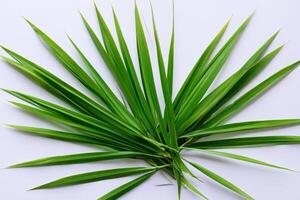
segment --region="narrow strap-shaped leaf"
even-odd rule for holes
[[[89,24],[85,18],[82,13],[80,13],[82,20],[90,36],[98,51],[104,61],[106,65],[109,69],[117,81],[120,81],[118,72],[116,69],[116,67],[112,59],[106,51],[104,47],[100,41],[98,37]]]
[[[3,47],[2,48],[18,61],[13,60],[13,59],[3,56],[1,56],[3,60],[11,66],[18,70],[21,73],[55,96],[60,99],[64,101],[81,112],[86,113],[93,115],[95,113],[91,113],[87,108],[86,105],[79,105],[75,102],[76,98],[74,99],[69,97],[68,92],[66,92],[66,91],[69,85],[66,84],[66,87],[61,85],[61,83],[58,87],[58,85],[54,86],[53,82],[50,83],[49,80],[52,74],[50,72],[48,77],[45,73],[41,74],[36,71],[35,70],[36,66],[32,67],[34,65],[28,65],[22,62],[16,57],[20,55],[18,55],[14,56],[15,53]],[[58,82],[54,81],[55,84],[58,84]],[[70,88],[75,90],[76,91],[75,89],[70,86]],[[64,90],[65,92],[61,92],[61,90]],[[77,98],[78,101],[81,98]],[[53,74],[53,77],[58,78],[54,76]],[[63,80],[62,83],[64,83]]]
[[[125,141],[129,143],[135,147],[139,146],[141,152],[152,147],[149,146],[155,146],[161,149],[162,144],[143,136],[131,131],[126,130],[126,128],[120,131],[117,127],[120,127],[117,123],[112,126],[106,123],[91,117],[68,109],[35,97],[12,91],[8,91],[13,95],[23,100],[33,104],[33,105],[41,107],[45,113],[40,110],[35,110],[31,107],[25,106],[18,103],[13,103],[15,104],[23,109],[29,110],[31,112],[38,112],[38,113],[59,121],[59,122],[67,124],[69,126],[81,129],[90,132],[99,136],[101,135],[113,139],[117,138],[121,141]]]
[[[103,93],[100,93],[101,97],[101,98],[105,103],[105,104],[113,109],[119,116],[123,118],[123,120],[128,121],[134,125],[137,126],[136,122],[131,114],[121,102],[114,94],[96,70],[78,47],[68,35],[69,40],[72,44],[86,65],[98,86],[103,90]]]
[[[70,132],[61,131],[49,129],[32,127],[15,125],[7,125],[19,131],[25,132],[31,134],[43,137],[45,137],[60,140],[68,142],[82,143],[87,144],[99,144],[99,141],[98,141],[93,138],[88,136]]]
[[[21,71],[38,80],[38,83],[47,88],[47,90],[56,96],[56,97],[61,98],[69,104],[77,108],[79,107],[81,112],[87,114],[86,110],[91,116],[96,115],[98,119],[103,119],[104,121],[113,122],[118,121],[122,124],[123,122],[105,108],[71,86],[43,68],[8,49],[4,47],[2,47],[5,51],[19,62],[22,64],[19,64],[7,58],[5,60]]]
[[[112,58],[106,51],[99,39],[89,24],[82,14],[81,13],[81,17],[88,32],[98,51],[104,61],[106,65],[109,69],[118,83],[118,84],[124,95],[129,106],[136,117],[144,122],[144,124],[148,120],[144,118],[143,113],[143,107],[139,107],[139,103],[137,99],[135,97],[132,92],[132,90],[128,90],[127,84],[124,81],[122,74],[120,74],[117,67],[114,62]],[[147,128],[149,128],[149,125],[148,127],[146,123]]]
[[[180,106],[182,102],[187,96],[191,95],[192,90],[194,89],[196,85],[201,79],[204,75],[206,71],[208,66],[206,66],[210,58],[216,47],[220,41],[226,30],[229,24],[230,20],[227,21],[227,22],[218,33],[208,46],[204,51],[191,71],[181,87],[174,101],[174,106],[177,111],[178,111]],[[223,50],[225,49],[225,46],[229,45],[229,41],[224,45]],[[221,56],[221,49],[218,54],[218,56]],[[215,59],[217,58],[216,56]]]
[[[39,117],[47,119],[47,121],[54,122],[60,125],[62,125],[70,127],[75,129],[94,139],[99,145],[116,150],[131,151],[139,151],[143,152],[149,146],[141,148],[136,148],[137,146],[132,144],[128,141],[124,142],[125,140],[119,138],[112,134],[104,134],[104,133],[88,127],[79,124],[79,123],[63,118],[59,115],[43,110],[38,109],[27,105],[15,102],[10,102],[13,104],[26,111]],[[51,137],[55,139],[57,138],[56,134],[55,137]],[[58,136],[58,140],[62,138]],[[63,137],[62,140],[64,139]]]
[[[178,200],[182,199],[181,198],[182,184],[182,172],[178,170],[175,168],[173,168],[173,173],[175,177],[177,184],[177,192]]]
[[[215,173],[200,165],[192,162],[189,162],[190,164],[201,172],[215,181],[219,183],[229,189],[245,198],[250,200],[254,200],[255,199],[248,194],[242,190],[238,187],[233,184],[225,179],[221,177]]]
[[[34,105],[47,110],[57,112],[55,113],[59,113],[63,116],[66,115],[70,118],[73,118],[73,120],[77,120],[79,122],[85,123],[90,125],[92,127],[97,127],[103,130],[109,131],[112,130],[118,130],[114,128],[120,127],[119,128],[121,127],[119,123],[117,122],[116,122],[112,124],[114,127],[109,126],[107,123],[97,119],[89,116],[89,115],[82,114],[78,112],[73,111],[69,109],[47,101],[28,95],[19,92],[7,90],[5,90],[5,91],[14,96]],[[125,129],[121,128],[120,130],[122,130],[128,133],[135,133],[130,131],[126,127]]]
[[[96,95],[100,97],[101,99],[101,95],[102,91],[99,88],[87,73],[76,63],[74,59],[65,52],[59,45],[40,29],[32,23],[30,21],[26,20],[32,28],[45,44],[49,47],[53,54],[62,64],[66,69],[72,73],[74,77],[78,79],[84,86]]]
[[[144,175],[143,175],[116,188],[103,196],[97,199],[100,200],[113,200],[117,199],[135,188],[143,183],[151,177],[154,173],[154,170],[153,172],[149,172]]]
[[[133,63],[128,47],[123,35],[118,19],[114,10],[113,9],[115,27],[117,34],[120,47],[125,65],[126,67],[131,80],[135,91],[141,105],[143,109],[144,113],[142,113],[142,118],[143,122],[148,129],[149,130],[153,132],[155,132],[155,127],[156,127],[154,119],[149,107],[149,106],[146,100],[142,89],[135,69]]]
[[[300,119],[281,119],[277,120],[272,120],[256,121],[242,122],[223,125],[210,128],[207,128],[194,131],[187,134],[182,137],[189,137],[187,138],[194,137],[206,137],[212,135],[229,133],[247,131],[256,131],[262,129],[278,127],[294,125],[300,124]]]
[[[157,30],[155,23],[153,8],[152,9],[152,18],[154,34],[156,44],[156,48],[158,64],[163,94],[165,103],[166,111],[168,122],[168,126],[170,130],[170,134],[169,139],[171,147],[176,148],[178,147],[177,140],[177,136],[175,124],[175,118],[171,94],[170,92],[166,73],[165,68],[163,57],[161,49],[158,35]]]
[[[194,143],[190,145],[188,146],[192,148],[207,149],[213,149],[228,148],[249,147],[262,146],[266,146],[292,144],[300,144],[300,136],[262,136],[258,137],[248,137],[238,138],[219,140],[215,140],[199,142]]]
[[[208,198],[203,194],[190,182],[185,178],[184,177],[182,181],[184,185],[188,190],[189,190],[198,196],[206,200],[208,200]]]
[[[123,80],[124,78],[127,82],[128,80],[128,74],[126,70],[125,66],[122,59],[115,42],[109,29],[98,8],[96,4],[94,4],[97,17],[100,29],[105,47],[105,48],[107,52],[111,57],[116,66],[117,66],[118,72],[119,73],[123,75]],[[127,84],[130,84],[128,81]]]
[[[257,76],[260,72],[264,70],[264,69],[276,56],[281,50],[283,47],[282,45],[266,55],[255,64],[235,85],[223,98],[223,99],[218,102],[214,108],[209,111],[202,120],[198,122],[197,127],[207,127],[203,123],[208,120],[209,120],[212,115],[220,109],[237,94]]]
[[[174,65],[174,52],[175,34],[175,11],[174,4],[175,4],[174,0],[172,2],[172,31],[170,44],[169,48],[168,61],[167,75],[167,79],[169,87],[169,89],[171,97],[172,97],[173,89],[173,83]]]
[[[179,120],[179,124],[181,124],[180,128],[179,126],[179,131],[182,131],[197,121],[201,120],[227,93],[231,90],[234,86],[254,65],[261,57],[266,50],[271,44],[273,40],[274,40],[278,33],[277,31],[276,33],[271,36],[250,58],[237,72],[232,75],[225,81],[215,89],[197,105],[195,110],[190,116],[182,117],[183,122]]]
[[[80,174],[70,176],[53,181],[37,187],[32,189],[34,190],[39,189],[43,189],[59,187],[86,183],[99,181],[104,180],[117,178],[139,174],[146,173],[154,170],[156,168],[140,167],[135,167],[131,168],[123,168],[104,170],[98,171]]]
[[[75,116],[60,113],[54,112],[50,110],[42,110],[16,102],[11,102],[15,105],[29,112],[42,117],[46,118],[47,120],[56,122],[61,125],[65,125],[78,130],[98,140],[101,145],[118,150],[134,151],[147,152],[155,152],[160,151],[156,148],[161,148],[159,144],[153,142],[147,138],[141,137],[137,137],[133,135],[129,134],[129,135],[124,132],[118,133],[120,132],[113,132],[113,129],[104,131],[105,130],[101,130],[101,126],[96,127],[93,123],[89,125],[86,123],[88,119],[82,119],[85,121],[79,121],[73,118]]]
[[[164,128],[164,124],[162,118],[161,110],[159,104],[158,97],[156,91],[153,74],[151,61],[148,47],[141,20],[137,5],[135,5],[135,17],[136,31],[136,35],[137,47],[140,70],[144,90],[148,104],[155,119],[159,118],[158,119],[161,128]]]
[[[141,153],[137,152],[123,151],[115,151],[111,152],[98,152],[84,153],[65,155],[59,156],[55,156],[44,158],[34,160],[21,163],[10,166],[10,167],[15,168],[30,167],[45,166],[56,165],[77,164],[92,162],[100,161],[117,159],[132,158],[151,158],[155,157],[148,154]]]
[[[186,118],[190,118],[191,115],[206,92],[217,76],[220,72],[225,63],[231,54],[234,47],[237,44],[238,40],[250,21],[251,16],[246,19],[238,29],[231,37],[217,54],[208,65],[208,66],[204,71],[203,77],[197,81],[191,92],[182,103],[179,108],[177,113],[178,117],[178,124],[182,124],[182,121],[186,121]],[[180,131],[183,128],[179,128]]]
[[[135,90],[130,78],[129,74],[122,59],[116,44],[110,31],[98,8],[95,3],[95,8],[98,21],[102,35],[103,40],[107,54],[109,55],[114,65],[110,66],[109,66],[112,71],[113,69],[118,78],[119,86],[124,92],[126,97],[127,97],[129,92],[133,97],[134,99],[138,98],[135,93],[130,92]]]
[[[240,111],[251,102],[265,92],[270,88],[281,80],[294,70],[300,64],[300,60],[288,66],[277,72],[265,80],[249,91],[243,95],[238,99],[218,113],[211,119],[206,123],[207,128],[208,127],[217,125],[225,121]]]
[[[225,152],[210,150],[204,150],[203,152],[213,155],[223,157],[232,159],[246,162],[251,163],[268,167],[279,169],[291,171],[294,171],[287,168],[272,164],[262,161],[249,157],[241,155]]]

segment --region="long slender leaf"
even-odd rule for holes
[[[203,152],[213,155],[223,157],[232,159],[246,162],[260,165],[273,168],[285,170],[292,171],[294,171],[287,168],[272,164],[262,161],[249,157],[241,155],[225,152],[210,150],[204,150]]]
[[[154,81],[151,61],[147,43],[142,24],[140,16],[137,5],[135,5],[135,15],[136,33],[136,37],[138,56],[143,86],[147,101],[150,107],[152,113],[156,120],[158,118],[161,127],[163,128],[164,126],[159,105],[158,97],[157,96],[156,89]]]
[[[227,22],[222,28],[202,54],[184,82],[175,98],[174,103],[175,110],[179,112],[181,105],[183,102],[188,96],[192,95],[192,92],[197,84],[205,74],[212,62],[211,63],[207,65],[208,62],[210,58],[216,47],[220,41],[226,30],[229,24],[230,20],[227,21]],[[215,61],[217,58],[217,56],[221,56],[222,53],[230,43],[232,40],[234,36],[232,36],[232,39],[228,40],[228,41],[213,59]],[[235,37],[239,37],[239,34],[236,34]]]
[[[141,105],[143,109],[144,113],[142,113],[142,118],[143,122],[147,128],[153,132],[155,132],[155,122],[153,116],[151,112],[148,104],[146,100],[143,92],[138,79],[136,71],[134,67],[132,59],[128,49],[128,47],[124,38],[118,19],[114,10],[113,9],[115,28],[117,33],[118,39],[122,54],[124,62],[126,67],[135,91]]]
[[[143,109],[138,107],[139,103],[134,97],[132,93],[132,90],[128,90],[127,84],[124,82],[123,75],[119,73],[118,69],[114,62],[112,57],[108,54],[95,33],[87,21],[81,13],[81,17],[87,30],[99,53],[107,66],[115,78],[124,95],[126,99],[126,100],[135,116],[139,118],[139,119],[143,119],[142,112]]]
[[[42,86],[46,86],[48,91],[54,94],[56,97],[61,98],[69,104],[77,108],[79,107],[81,112],[83,113],[97,116],[97,118],[102,119],[106,121],[111,122],[119,121],[120,125],[125,123],[120,120],[114,114],[108,111],[108,110],[85,95],[60,79],[51,73],[44,69],[38,65],[28,60],[14,52],[4,47],[2,47],[5,51],[19,62],[22,64],[20,64],[15,62],[7,58],[4,59],[18,69],[27,74],[31,77],[33,76]]]
[[[128,99],[129,95],[136,102],[138,103],[140,99],[139,100],[140,96],[139,96],[135,93],[130,92],[134,90],[135,86],[134,85],[131,81],[130,76],[121,57],[121,56],[115,42],[109,29],[97,6],[95,3],[95,7],[97,18],[99,23],[100,29],[105,47],[107,53],[109,57],[110,57],[113,64],[109,65],[108,66],[113,73],[116,74],[117,80],[119,80],[119,86],[122,90],[124,94],[124,96]],[[133,105],[129,100],[131,107],[135,107],[137,105]]]
[[[99,198],[98,200],[114,200],[125,194],[140,185],[151,177],[154,173],[155,172],[149,172],[144,175],[137,178],[131,181],[126,183],[127,184],[122,185],[119,187],[111,191],[105,195]]]
[[[192,92],[190,94],[185,100],[181,106],[179,111],[178,112],[178,124],[181,124],[181,120],[186,121],[186,117],[190,116],[192,111],[196,108],[198,103],[202,98],[212,83],[219,73],[232,52],[232,51],[234,47],[238,41],[239,38],[249,23],[252,16],[250,16],[250,17],[246,19],[238,29],[231,37],[217,54],[208,65],[208,66],[203,73],[204,73],[202,78],[201,76],[201,80],[199,79],[193,88]],[[181,130],[181,128],[178,129]]]
[[[59,187],[86,183],[105,180],[110,179],[118,178],[128,176],[145,173],[155,170],[157,168],[138,167],[134,167],[132,168],[122,168],[105,170],[86,173],[74,175],[59,179],[40,186],[33,188],[33,190],[39,189],[43,189]]]
[[[207,122],[206,126],[213,126],[221,123],[228,119],[241,110],[251,102],[269,89],[285,77],[294,70],[295,70],[300,63],[300,61],[298,61],[284,68],[271,76],[246,93],[238,99],[233,103],[229,105]]]
[[[271,44],[273,40],[274,40],[278,33],[277,31],[276,33],[271,36],[250,58],[238,71],[231,76],[214,90],[198,104],[197,105],[195,111],[192,111],[192,114],[191,113],[187,113],[181,117],[181,121],[179,118],[178,123],[180,124],[179,128],[179,132],[183,131],[191,125],[196,122],[200,120],[226,95],[243,76],[245,74],[250,70],[253,66],[261,57],[266,50]],[[191,114],[191,115],[187,115],[187,114]]]
[[[172,31],[170,44],[169,48],[168,61],[167,75],[167,79],[169,87],[170,95],[172,97],[173,88],[173,84],[174,64],[174,52],[175,34],[175,11],[174,4],[175,4],[174,0],[172,2]]]
[[[235,192],[245,198],[250,200],[254,200],[254,198],[253,198],[245,192],[230,182],[225,179],[221,177],[215,173],[200,165],[192,162],[189,162],[191,165],[212,179],[226,187],[231,190]]]
[[[67,155],[57,156],[48,157],[21,163],[10,166],[10,167],[14,168],[29,167],[46,166],[53,165],[59,165],[74,164],[92,162],[100,161],[117,159],[130,158],[151,158],[156,157],[151,155],[137,152],[123,151],[116,151],[112,152],[100,152],[84,153]]]
[[[152,10],[152,18],[153,24],[154,34],[156,45],[157,56],[159,69],[161,82],[166,109],[167,117],[168,121],[168,125],[170,132],[170,144],[173,148],[177,148],[178,147],[177,140],[177,136],[175,124],[175,118],[171,94],[169,89],[170,87],[168,84],[167,76],[165,71],[165,67],[162,53],[159,40],[154,17],[153,8]]]
[[[183,179],[183,183],[187,188],[188,189],[194,193],[198,196],[206,200],[208,200],[208,198],[203,194],[191,183],[185,178]]]
[[[266,146],[278,145],[295,144],[300,144],[300,136],[261,136],[259,137],[251,137],[237,138],[231,139],[217,140],[209,141],[197,142],[190,145],[189,147],[193,148],[206,149],[211,149],[230,148],[245,147]]]
[[[82,143],[87,144],[95,144],[95,145],[99,144],[99,142],[93,138],[88,136],[70,132],[54,130],[49,129],[32,127],[25,126],[11,125],[7,125],[19,131],[20,131],[43,137],[45,137],[60,140],[68,142]]]
[[[40,38],[47,46],[52,52],[55,57],[60,61],[65,68],[69,71],[88,89],[96,95],[100,97],[101,99],[102,95],[102,91],[99,88],[95,83],[83,69],[62,49],[59,45],[40,29],[38,27],[28,20],[26,20],[28,23]]]
[[[246,131],[256,131],[262,129],[278,127],[285,126],[295,125],[300,124],[300,119],[282,119],[278,120],[272,120],[256,121],[242,122],[223,125],[210,128],[207,128],[194,131],[187,134],[182,137],[206,137],[211,135],[237,132]]]
[[[263,71],[266,66],[272,61],[281,50],[283,47],[282,45],[266,55],[255,64],[238,82],[223,98],[223,99],[218,102],[214,108],[209,111],[202,120],[199,121],[196,127],[205,127],[207,126],[203,124],[210,119],[210,117],[225,105],[229,101],[236,95],[247,85],[262,71]],[[195,128],[195,127],[196,126],[192,127]]]
[[[101,98],[105,103],[106,105],[111,107],[115,112],[117,114],[125,120],[125,121],[128,120],[132,125],[137,126],[137,123],[131,114],[121,102],[114,94],[96,70],[82,52],[79,48],[69,36],[68,37],[69,39],[72,44],[86,65],[93,77],[93,78],[101,90],[103,90],[103,93],[100,93],[101,97]]]
[[[75,121],[71,114],[67,117],[58,113],[53,112],[39,109],[23,104],[15,102],[11,102],[15,105],[21,108],[26,111],[47,119],[47,120],[56,122],[61,125],[65,125],[76,129],[84,133],[93,138],[103,145],[117,150],[136,151],[146,152],[150,150],[150,152],[157,152],[161,147],[157,144],[146,138],[142,139],[138,137],[134,137],[133,135],[126,135],[116,132],[106,132],[102,131],[96,127],[87,126],[86,124],[78,123],[81,121]],[[151,148],[153,144],[154,149]]]

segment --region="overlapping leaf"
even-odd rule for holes
[[[245,88],[275,57],[279,53],[283,46],[277,48],[269,53],[265,53],[279,32],[274,33],[244,64],[240,69],[209,93],[210,87],[225,65],[238,41],[251,19],[252,15],[244,21],[214,56],[214,54],[229,24],[230,19],[221,29],[204,51],[194,66],[177,94],[173,94],[175,57],[175,9],[173,0],[173,11],[172,28],[167,58],[164,58],[159,36],[159,30],[155,22],[154,11],[152,7],[152,27],[164,106],[160,106],[157,88],[159,84],[155,83],[151,53],[145,32],[145,27],[136,4],[134,9],[136,46],[139,66],[135,66],[116,13],[113,8],[114,27],[116,31],[116,38],[96,5],[95,9],[99,27],[99,33],[92,28],[85,17],[81,14],[85,28],[106,66],[113,76],[121,93],[122,101],[116,95],[98,71],[98,66],[94,66],[76,43],[68,35],[69,39],[85,66],[78,63],[48,35],[31,22],[27,21],[52,54],[70,74],[76,78],[93,96],[89,96],[41,66],[5,47],[0,46],[11,57],[1,56],[3,60],[60,100],[66,104],[53,103],[21,92],[5,89],[3,90],[26,103],[11,101],[14,105],[36,116],[58,125],[60,129],[29,127],[31,126],[8,125],[17,130],[38,136],[91,146],[102,150],[92,152],[48,157],[17,164],[10,167],[31,167],[74,164],[129,158],[144,160],[151,167],[136,167],[102,170],[65,177],[39,186],[33,189],[44,189],[92,182],[140,174],[140,176],[120,186],[99,198],[100,200],[117,199],[146,181],[157,171],[161,170],[169,176],[177,181],[178,199],[180,199],[182,185],[201,198],[209,199],[188,180],[186,176],[200,180],[188,167],[184,161],[186,161],[205,175],[246,199],[254,198],[232,183],[199,164],[186,160],[181,153],[182,150],[200,151],[211,155],[279,169],[289,170],[290,169],[241,155],[212,149],[250,147],[295,144],[300,144],[300,136],[274,136],[238,137],[222,140],[222,134],[230,136],[234,133],[251,132],[300,124],[300,119],[286,119],[240,122],[223,124],[229,119],[297,68],[299,61],[285,67],[239,97],[229,105],[228,102]],[[210,139],[210,137],[218,134],[218,139]],[[135,69],[139,67],[140,74]]]

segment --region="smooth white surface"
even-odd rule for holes
[[[236,48],[233,55],[218,78],[214,87],[242,65],[245,61],[269,35],[281,28],[281,32],[271,48],[287,43],[286,47],[274,61],[247,87],[250,88],[275,71],[300,58],[300,16],[298,0],[246,0],[242,1],[232,0],[225,1],[221,0],[176,0],[175,90],[177,90],[202,51],[228,18],[234,15],[225,39],[233,32],[241,21],[253,11],[257,10],[255,16]],[[1,134],[0,145],[0,199],[11,200],[21,199],[26,200],[86,200],[95,199],[118,185],[132,179],[132,177],[56,189],[37,191],[26,191],[27,189],[57,178],[77,173],[121,166],[143,166],[141,162],[129,160],[115,161],[77,165],[23,169],[2,169],[10,164],[46,156],[90,151],[94,150],[87,147],[21,134],[5,127],[6,123],[22,124],[38,126],[50,126],[44,122],[29,116],[12,107],[7,101],[14,99],[1,91],[0,96],[0,130]],[[81,10],[97,30],[96,20],[91,0],[53,0],[49,1],[27,0],[0,0],[0,43],[11,48],[42,65],[54,72],[76,86],[81,87],[51,56],[24,21],[22,15],[31,20],[51,36],[78,60],[78,57],[63,33],[69,33],[94,63],[100,65],[99,70],[112,86],[115,86],[110,75],[104,67],[81,22],[78,11]],[[296,173],[285,172],[233,161],[208,157],[197,153],[192,156],[193,159],[232,181],[259,200],[300,200],[300,175]],[[254,120],[272,118],[293,118],[300,117],[300,97],[299,93],[300,79],[300,69],[296,71],[234,118],[232,121]],[[236,150],[232,151],[295,169],[300,171],[299,145],[264,148]],[[115,7],[119,17],[132,53],[136,59],[134,32],[133,1],[125,0],[96,0],[108,23],[112,26],[111,3]],[[149,200],[157,199],[162,200],[171,200],[176,199],[176,186],[157,187],[156,185],[168,183],[164,176],[157,174],[144,184],[122,198],[128,200],[138,199]],[[50,100],[58,101],[1,61],[0,63],[1,70],[0,77],[0,87],[18,90]],[[171,1],[151,0],[155,11],[158,28],[165,54],[170,40]],[[206,184],[196,183],[203,193],[213,200],[228,200],[240,198],[202,175]],[[137,0],[147,27],[151,27],[150,8],[147,0]],[[274,130],[271,134],[283,134],[295,135],[299,134],[299,127]],[[184,188],[182,200],[198,199]],[[272,132],[261,132],[260,135],[266,135]],[[154,47],[152,38],[150,48]],[[152,34],[151,28],[148,34]]]

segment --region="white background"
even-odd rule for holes
[[[234,16],[225,37],[226,39],[235,30],[239,23],[253,11],[257,10],[254,18],[234,51],[234,55],[230,58],[221,74],[213,86],[217,85],[243,64],[250,55],[274,32],[281,28],[281,32],[271,48],[287,43],[285,48],[275,60],[249,85],[248,89],[279,69],[300,58],[300,16],[298,0],[246,0],[242,1],[234,0],[176,0],[175,84],[176,92],[200,54],[215,34],[230,16]],[[44,127],[49,125],[26,114],[11,106],[7,101],[14,99],[1,91],[0,96],[0,130],[1,134],[0,143],[0,198],[7,200],[51,200],[55,199],[64,200],[84,200],[95,199],[118,185],[132,179],[132,177],[56,189],[37,191],[26,191],[27,189],[57,178],[77,173],[122,166],[144,166],[142,162],[127,160],[65,166],[28,169],[3,169],[8,165],[18,162],[46,156],[91,151],[95,150],[87,147],[21,134],[5,127],[4,124],[10,123],[31,125]],[[53,0],[49,1],[27,0],[0,0],[0,43],[20,53],[44,66],[77,87],[81,87],[51,56],[21,17],[25,16],[39,26],[52,37],[77,59],[78,57],[66,38],[65,33],[69,34],[84,51],[111,85],[115,87],[110,75],[107,71],[88,37],[78,14],[78,10],[82,11],[95,28],[97,28],[92,1],[88,0]],[[259,200],[300,200],[300,174],[270,169],[224,159],[211,158],[197,153],[192,158],[203,165],[218,173],[242,188]],[[300,79],[300,69],[296,71],[234,118],[232,121],[254,120],[272,118],[295,118],[300,117],[300,97],[299,93]],[[299,145],[264,148],[236,150],[232,151],[298,170],[300,169]],[[133,1],[125,0],[96,0],[109,25],[112,26],[111,5],[115,7],[119,17],[132,53],[136,59],[134,32]],[[168,183],[164,176],[157,174],[144,184],[122,198],[127,200],[138,199],[148,200],[152,199],[167,200],[176,199],[176,185],[160,187],[155,185]],[[0,82],[0,87],[18,90],[50,100],[57,102],[55,98],[9,67],[1,61]],[[162,44],[165,54],[169,43],[171,23],[171,0],[152,0]],[[213,200],[227,200],[240,199],[236,195],[198,173],[205,180],[204,184],[195,183],[201,190],[205,194]],[[150,9],[148,0],[138,0],[144,22],[151,27]],[[292,127],[283,129],[274,130],[272,134],[285,134],[294,135],[298,134],[299,127]],[[198,199],[192,194],[183,188],[183,200]],[[266,131],[259,134],[264,135],[272,133]],[[153,49],[153,38],[149,47]],[[153,34],[150,27],[149,34]]]

